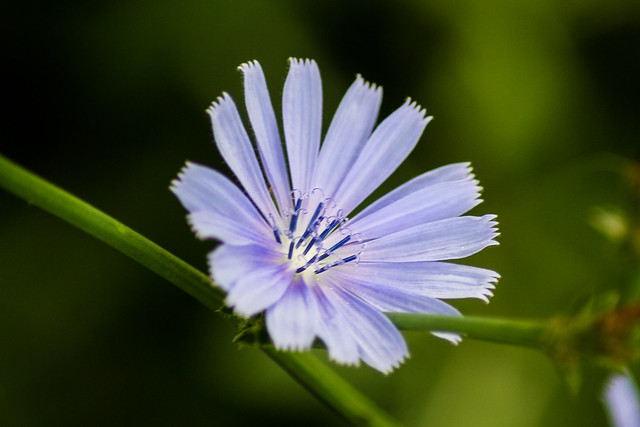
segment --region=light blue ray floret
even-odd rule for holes
[[[226,92],[208,108],[215,144],[240,187],[220,173],[189,161],[170,187],[189,213],[188,221],[199,239],[215,239],[221,243],[208,257],[213,282],[227,292],[226,302],[241,316],[249,317],[264,313],[267,330],[277,349],[301,351],[310,348],[316,338],[324,342],[330,358],[341,364],[356,365],[361,361],[386,374],[400,365],[409,353],[403,337],[384,312],[405,312],[460,316],[459,311],[441,299],[475,298],[488,302],[499,276],[494,271],[447,262],[471,255],[498,243],[495,215],[462,216],[481,202],[479,186],[468,163],[453,164],[424,173],[377,200],[350,219],[349,215],[392,174],[411,152],[431,119],[417,103],[409,99],[376,126],[383,90],[358,75],[340,103],[322,142],[322,87],[319,68],[313,60],[291,59],[282,97],[282,139],[261,66],[256,60],[239,66],[244,78],[245,102],[255,141],[249,136],[233,99]],[[456,344],[461,339],[456,333],[433,333]]]

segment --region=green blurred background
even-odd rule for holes
[[[0,115],[0,152],[91,203],[203,270],[206,254],[215,244],[196,240],[186,225],[184,210],[167,188],[186,159],[226,170],[215,149],[205,108],[224,90],[242,102],[240,63],[257,58],[264,68],[274,102],[278,109],[289,56],[317,59],[324,81],[325,128],[356,72],[384,87],[383,118],[410,96],[435,116],[412,155],[383,187],[382,193],[426,170],[451,162],[472,161],[486,200],[473,213],[498,213],[502,244],[472,258],[469,263],[494,269],[503,274],[491,303],[455,301],[466,314],[544,318],[574,309],[594,296],[626,286],[634,260],[592,226],[603,210],[623,219],[634,207],[627,172],[640,152],[640,1],[463,0],[447,2],[427,1],[150,1],[36,1],[4,4],[1,29],[4,114]],[[167,282],[82,232],[6,193],[0,191],[0,423],[4,425],[235,425],[268,424],[342,425],[342,420],[312,397],[260,352],[232,345],[233,328]],[[587,369],[580,392],[572,397],[556,368],[541,352],[465,339],[457,348],[423,333],[406,333],[413,358],[387,378],[368,368],[338,370],[403,422],[417,426],[601,426],[606,418],[599,402],[603,370]]]

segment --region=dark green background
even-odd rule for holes
[[[503,275],[490,306],[474,300],[454,302],[467,314],[542,318],[578,307],[593,296],[623,287],[628,281],[628,260],[591,225],[598,207],[626,214],[633,208],[627,169],[640,152],[640,3],[633,1],[474,0],[444,1],[268,1],[140,0],[81,2],[12,2],[4,6],[0,24],[4,113],[0,115],[0,152],[89,202],[202,269],[213,243],[196,241],[185,222],[185,212],[167,188],[186,159],[226,170],[215,150],[205,109],[223,90],[242,103],[239,63],[259,59],[278,109],[289,57],[316,58],[324,80],[325,129],[342,95],[358,73],[385,88],[381,118],[410,96],[435,116],[414,152],[383,188],[383,192],[424,171],[451,162],[472,161],[486,200],[473,213],[498,213],[501,246],[488,249],[468,262],[497,270]],[[259,352],[230,344],[234,329],[173,286],[96,240],[10,195],[0,192],[0,419],[3,425],[244,425],[254,423],[322,425],[342,422]],[[394,415],[410,425],[493,426],[600,426],[606,421],[599,401],[602,371],[589,369],[579,396],[571,397],[551,361],[534,351],[468,340],[455,347],[422,333],[406,333],[413,358],[387,378],[369,369],[337,368]]]

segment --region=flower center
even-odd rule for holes
[[[318,198],[313,191],[311,195],[302,194],[294,198],[294,209],[284,213],[285,218],[289,217],[289,228],[281,231],[277,226],[273,226],[275,240],[282,245],[287,254],[287,258],[296,268],[296,274],[309,270],[316,274],[322,273],[333,267],[358,260],[361,251],[344,257],[336,255],[335,251],[348,243],[359,242],[359,237],[344,226],[348,219],[342,215],[342,210],[335,210],[335,202],[331,199],[322,199],[318,202]],[[328,248],[325,242],[329,236],[336,236],[339,232],[342,238]],[[309,212],[313,212],[311,216],[307,216]],[[335,213],[329,215],[330,211]],[[306,208],[303,207],[306,201]]]

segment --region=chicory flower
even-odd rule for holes
[[[612,426],[617,427],[636,427],[640,426],[640,397],[636,386],[629,372],[612,374],[605,387],[604,400],[605,404]]]
[[[319,69],[314,61],[292,59],[284,87],[282,112],[285,158],[280,133],[262,69],[256,60],[239,66],[244,76],[245,102],[256,143],[258,157],[233,100],[226,92],[209,108],[215,143],[241,187],[216,171],[189,161],[171,188],[189,213],[188,219],[198,238],[222,242],[209,256],[210,273],[215,283],[227,292],[226,302],[241,316],[250,317],[263,312],[267,329],[276,349],[301,351],[309,348],[317,337],[324,342],[330,358],[341,364],[356,365],[361,361],[384,373],[390,372],[409,355],[404,338],[383,312],[409,312],[459,316],[460,312],[440,299],[477,298],[487,302],[499,274],[492,271],[444,261],[464,258],[496,243],[495,215],[461,216],[479,203],[479,187],[468,163],[451,164],[418,176],[349,218],[351,214],[402,162],[413,149],[431,118],[414,102],[408,101],[375,127],[383,90],[358,76],[341,101],[321,145],[322,91]],[[455,343],[461,338],[451,332],[435,334]]]

